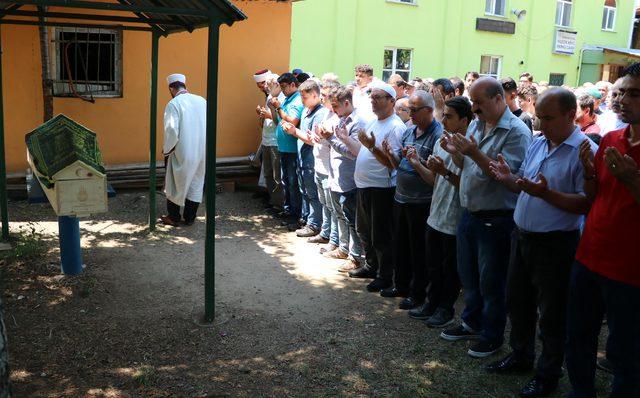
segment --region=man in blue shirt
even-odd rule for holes
[[[297,80],[291,73],[285,73],[278,78],[278,83],[280,84],[282,92],[287,97],[282,104],[276,97],[271,99],[270,104],[275,110],[276,118],[278,125],[276,133],[278,148],[281,156],[282,179],[284,195],[284,210],[285,222],[289,224],[298,222],[301,216],[301,195],[298,183],[298,158],[297,154],[298,150],[296,137],[285,133],[282,127],[282,122],[287,122],[298,128],[304,107],[302,103]]]
[[[540,96],[536,106],[536,112],[541,124],[542,135],[538,137],[528,149],[524,160],[517,174],[513,174],[507,163],[501,155],[490,166],[495,178],[512,191],[519,194],[514,215],[516,226],[512,246],[507,285],[507,306],[512,326],[510,338],[512,353],[501,360],[486,367],[488,371],[499,373],[527,372],[532,368],[535,357],[536,321],[538,314],[542,351],[538,361],[536,376],[523,387],[520,396],[529,397],[546,396],[556,389],[563,365],[566,316],[566,305],[570,271],[580,236],[580,227],[583,221],[583,215],[589,210],[590,204],[583,190],[584,170],[579,156],[581,143],[586,139],[590,142],[594,153],[598,147],[585,137],[577,126],[573,123],[576,112],[576,99],[574,94],[564,88],[554,88],[546,91]]]
[[[451,142],[459,153],[464,155],[459,190],[461,204],[464,209],[457,232],[458,269],[464,290],[465,305],[460,326],[444,331],[440,336],[447,340],[480,339],[467,351],[470,356],[478,358],[486,357],[498,351],[503,344],[506,321],[505,287],[510,249],[510,239],[513,228],[513,212],[518,196],[493,178],[489,165],[500,153],[513,170],[519,169],[531,140],[531,133],[527,126],[509,110],[504,99],[505,93],[499,82],[492,77],[484,77],[477,80],[470,88],[472,108],[478,117],[469,127],[466,138],[462,133],[454,135]]]

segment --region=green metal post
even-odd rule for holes
[[[4,134],[4,118],[3,101],[2,78],[2,49],[1,38],[0,41],[0,216],[2,223],[2,239],[6,241],[9,239],[8,205],[7,197],[6,172]]]
[[[157,94],[158,72],[158,50],[160,34],[155,28],[152,34],[152,52],[151,75],[150,112],[150,142],[149,153],[150,157],[149,164],[149,230],[154,231],[156,227],[156,189],[157,185],[156,180],[156,159],[157,125]]]
[[[215,213],[216,173],[217,99],[218,65],[219,31],[220,22],[211,18],[208,30],[208,53],[207,76],[207,106],[206,129],[206,173],[205,177],[206,215],[205,260],[205,307],[204,322],[213,322],[215,315]]]

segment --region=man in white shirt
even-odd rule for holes
[[[178,226],[183,221],[185,225],[192,225],[195,221],[198,205],[202,201],[205,171],[206,117],[206,100],[199,96],[189,93],[186,88],[186,77],[181,74],[171,74],[167,79],[169,90],[173,99],[167,104],[164,115],[164,138],[163,153],[165,157],[166,171],[164,191],[167,199],[167,207],[168,215],[161,216],[160,221],[171,226]],[[180,211],[180,206],[184,206],[184,211],[181,218]]]
[[[366,262],[362,266],[349,272],[350,277],[375,278],[367,287],[368,291],[376,292],[391,286],[394,266],[393,243],[393,216],[392,212],[396,182],[396,171],[381,147],[383,140],[394,150],[400,150],[400,140],[407,127],[394,112],[396,91],[387,83],[379,83],[371,86],[371,106],[378,119],[368,125],[366,131],[361,130],[358,137],[362,145],[357,155],[354,177],[358,190],[357,205],[356,228],[364,249]]]

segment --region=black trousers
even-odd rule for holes
[[[420,302],[425,299],[427,283],[427,272],[425,240],[426,230],[426,221],[429,214],[430,202],[416,204],[400,203],[396,202],[394,208],[394,217],[396,222],[394,243],[395,251],[395,263],[394,284],[397,289],[408,291],[410,296]]]
[[[391,282],[393,275],[393,246],[392,242],[393,236],[393,216],[392,209],[394,201],[395,188],[358,188],[357,193],[356,224],[356,230],[361,241],[365,256],[366,267],[377,272],[377,278]]]
[[[528,233],[515,228],[513,235],[506,294],[507,306],[512,327],[510,341],[514,354],[525,360],[535,361],[535,351],[536,322],[539,314],[539,337],[542,343],[542,351],[537,364],[537,376],[549,379],[557,379],[561,377],[564,358],[564,347],[566,331],[566,311],[570,273],[580,236],[579,231],[538,233]]]
[[[184,208],[183,217],[181,217],[180,210],[180,206],[174,203],[167,199],[167,209],[169,217],[174,221],[179,222],[183,218],[186,223],[191,223],[195,220],[199,203],[191,201],[186,198]]]
[[[427,248],[427,265],[429,285],[427,292],[427,298],[432,311],[439,307],[448,311],[454,314],[454,307],[459,295],[461,285],[457,270],[457,257],[456,236],[443,233],[427,226],[426,244]]]

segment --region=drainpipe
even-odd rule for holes
[[[577,73],[575,88],[579,86],[579,84],[583,57],[583,54],[585,50],[584,46],[580,51],[578,68]]]

